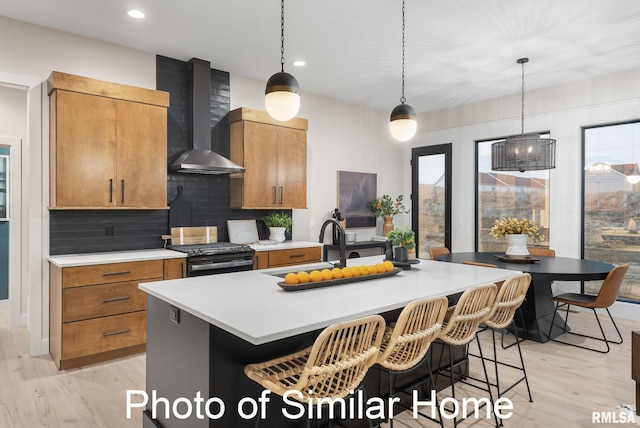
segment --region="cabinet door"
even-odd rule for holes
[[[167,143],[167,113],[166,108],[158,106],[119,100],[117,104],[117,167],[116,198],[117,206],[137,208],[167,208],[167,167],[166,163]]]
[[[163,279],[167,280],[172,279],[177,279],[186,277],[186,258],[177,258],[173,259],[164,259],[164,274]]]
[[[55,126],[55,151],[51,154],[56,158],[51,162],[55,169],[55,188],[52,188],[52,206],[61,207],[115,207],[116,151],[116,100],[97,96],[59,90],[56,92],[54,109],[55,121],[51,126]]]
[[[246,170],[244,174],[243,197],[243,208],[265,208],[274,207],[277,199],[278,159],[278,128],[273,125],[244,121],[244,166]]]
[[[306,208],[306,167],[307,163],[306,138],[306,132],[302,130],[282,127],[278,129],[278,174],[277,205],[287,208]]]

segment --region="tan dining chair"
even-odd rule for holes
[[[428,249],[429,255],[431,260],[437,260],[437,256],[449,254],[451,253],[447,247],[431,247]]]
[[[388,381],[389,397],[395,397],[395,382],[398,374],[408,372],[420,368],[422,362],[426,361],[427,376],[421,383],[429,381],[430,388],[435,388],[432,377],[430,358],[426,357],[432,343],[440,333],[448,306],[448,301],[446,297],[438,297],[412,301],[403,308],[395,323],[387,327],[385,332],[377,362],[381,370],[388,372]],[[443,426],[442,419],[439,414],[437,420],[420,412],[421,416],[433,420]],[[392,417],[389,422],[391,427],[395,426]]]
[[[556,306],[550,327],[548,336],[550,340],[568,345],[603,353],[608,353],[610,349],[609,343],[618,344],[623,343],[623,339],[619,330],[608,308],[615,303],[618,296],[620,287],[625,276],[631,264],[627,263],[622,265],[616,266],[611,270],[605,279],[597,295],[581,293],[567,293],[561,294],[552,298]],[[591,309],[595,317],[601,333],[602,337],[598,337],[566,330],[567,326],[570,305]],[[553,329],[558,307],[566,305],[566,311],[564,328],[563,333],[569,334],[602,341],[606,344],[606,350],[601,350],[573,343],[562,341],[551,337],[552,328]],[[618,335],[618,340],[614,341],[607,339],[598,315],[596,309],[605,309]]]
[[[464,379],[468,374],[460,373],[456,376],[455,369],[466,362],[467,358],[454,362],[452,350],[452,346],[465,346],[465,355],[468,354],[468,344],[476,338],[479,325],[490,317],[497,292],[497,287],[494,283],[469,288],[464,291],[455,305],[449,308],[445,317],[444,325],[437,340],[443,344],[439,357],[435,383],[438,384],[438,378],[441,373],[448,373],[451,387],[451,396],[455,401],[455,380],[466,383]],[[489,399],[493,404],[493,396],[481,347],[479,352],[484,378],[482,382],[486,384],[486,389],[476,383],[468,383],[468,384],[488,393]],[[449,363],[443,367],[442,361],[445,348],[448,348]],[[469,415],[463,415],[463,418],[453,418],[454,427]],[[500,425],[498,419],[494,412],[496,427]]]
[[[496,382],[494,385],[497,390],[498,398],[503,396],[506,393],[522,382],[525,382],[530,402],[533,402],[519,340],[515,342],[517,346],[520,363],[520,367],[498,359],[495,334],[498,331],[502,332],[512,325],[517,339],[519,336],[517,326],[514,319],[515,314],[519,309],[524,301],[531,282],[531,276],[527,272],[509,277],[502,285],[499,289],[490,313],[488,317],[483,323],[484,327],[480,330],[490,330],[492,338],[493,358],[483,356],[485,360],[493,362]],[[508,367],[518,370],[522,372],[522,376],[506,387],[500,385],[499,366]],[[476,336],[478,348],[481,344],[478,336]]]
[[[304,403],[318,404],[329,399],[345,398],[360,388],[367,371],[377,360],[385,328],[385,321],[380,315],[373,315],[358,319],[335,324],[324,329],[319,335],[312,346],[300,351],[264,362],[246,365],[244,371],[249,378],[272,392],[282,396],[288,391],[294,390],[300,392],[290,397]],[[311,418],[307,416],[306,421],[309,428]],[[256,421],[257,427],[260,417]]]
[[[551,249],[532,247],[527,247],[527,249],[530,255],[534,256],[538,256],[555,257],[555,250]]]

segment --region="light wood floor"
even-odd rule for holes
[[[28,357],[28,333],[23,329],[8,330],[8,313],[0,311],[0,428],[15,428],[60,427],[67,428],[109,427],[122,428],[142,426],[140,411],[134,411],[131,420],[126,420],[126,390],[145,389],[145,363],[144,354],[79,369],[58,372],[48,356]],[[614,411],[618,405],[633,405],[635,385],[631,378],[630,363],[630,331],[640,329],[640,323],[619,319],[618,323],[625,341],[622,345],[612,345],[612,351],[605,355],[559,344],[524,341],[522,346],[534,401],[529,403],[524,383],[505,395],[515,403],[514,417],[504,421],[504,427],[606,427],[591,422],[592,411]],[[395,427],[432,427],[435,423],[422,419],[414,420],[408,412],[396,417]],[[582,328],[597,328],[591,314],[571,314],[571,326],[578,331]],[[479,427],[492,426],[491,420],[469,421],[463,423],[462,427]],[[518,353],[515,347],[500,354],[505,361]],[[481,367],[477,360],[472,360],[472,371]],[[469,396],[483,396],[473,389],[469,389]],[[501,371],[501,378],[507,378],[510,374]],[[483,333],[483,342],[490,337]],[[451,421],[444,426],[453,426]]]

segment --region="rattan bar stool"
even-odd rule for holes
[[[398,317],[396,322],[386,328],[377,362],[381,370],[386,371],[388,376],[389,397],[395,397],[396,387],[395,382],[399,374],[406,373],[420,368],[422,362],[426,362],[427,374],[411,385],[401,386],[401,390],[407,389],[421,383],[429,382],[430,388],[434,388],[430,360],[427,356],[431,344],[439,335],[447,309],[448,301],[446,297],[442,297],[419,300],[415,300],[406,305]],[[438,413],[438,420],[434,419],[424,414],[420,413],[423,417],[433,420],[443,426],[442,421]],[[391,427],[395,425],[392,417],[389,422]]]
[[[485,357],[480,357],[494,363],[494,368],[496,381],[495,386],[497,390],[498,399],[523,381],[525,382],[530,402],[533,402],[532,398],[520,345],[520,341],[516,341],[520,362],[520,367],[502,361],[498,361],[495,333],[497,331],[502,331],[512,324],[516,330],[517,337],[517,327],[514,321],[514,316],[524,300],[531,281],[531,276],[527,273],[512,276],[505,281],[499,290],[488,319],[484,321],[484,330],[491,330],[493,349],[493,358]],[[508,367],[522,371],[523,376],[507,387],[501,387],[499,373],[499,365]],[[478,347],[482,347],[478,336],[476,336]],[[481,355],[473,355],[479,357]]]
[[[615,303],[623,280],[631,264],[627,263],[622,265],[616,266],[609,272],[602,285],[597,295],[592,295],[577,293],[565,293],[554,297],[550,300],[556,302],[556,310],[552,319],[548,335],[550,340],[572,346],[590,350],[602,353],[608,353],[610,349],[609,343],[618,344],[623,343],[623,339],[619,330],[608,308]],[[571,305],[591,309],[594,314],[602,336],[601,338],[593,336],[569,331],[566,329],[569,313],[569,309]],[[606,350],[602,350],[568,342],[561,341],[551,337],[551,332],[553,328],[558,309],[562,304],[567,306],[566,312],[564,333],[580,336],[605,342]],[[618,335],[618,340],[614,341],[607,339],[597,313],[595,309],[605,309]]]
[[[449,308],[445,317],[445,324],[437,339],[449,348],[449,364],[442,368],[442,362],[444,346],[441,350],[436,377],[436,383],[441,372],[449,372],[451,391],[451,396],[455,401],[455,368],[466,362],[468,357],[454,363],[451,345],[465,346],[465,355],[468,354],[468,344],[476,337],[479,325],[489,317],[497,292],[497,287],[494,283],[470,288],[464,291],[456,305]],[[494,402],[486,368],[485,361],[483,357],[481,347],[479,351],[486,385],[486,390],[475,383],[468,384],[487,392],[492,403]],[[460,419],[453,419],[454,427],[467,415]],[[458,380],[464,382],[465,374],[460,374]],[[494,412],[496,427],[500,424]]]
[[[264,362],[246,365],[244,371],[247,376],[267,389],[281,396],[288,391],[294,390],[300,392],[290,397],[304,403],[318,404],[319,400],[345,398],[359,388],[369,368],[376,362],[385,328],[385,321],[380,315],[374,315],[333,325],[324,329],[319,335],[312,346],[300,351]],[[306,426],[310,427],[311,417],[306,417]],[[259,422],[259,416],[256,420],[256,428]]]

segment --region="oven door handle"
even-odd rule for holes
[[[253,265],[253,259],[247,259],[245,260],[234,260],[226,262],[218,262],[203,264],[194,264],[189,266],[191,272],[192,271],[214,270],[233,267],[241,267],[246,266]]]

